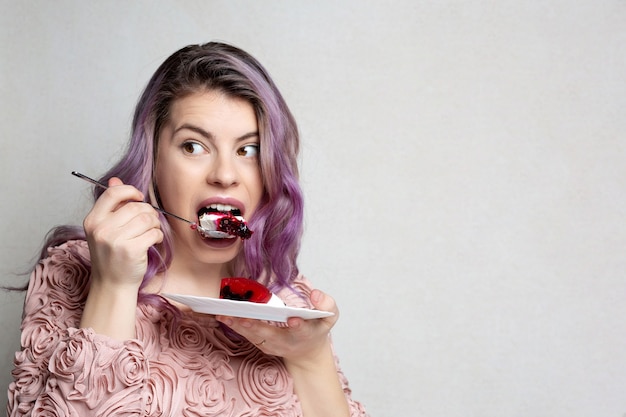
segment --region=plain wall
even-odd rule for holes
[[[89,186],[69,175],[73,169],[97,177],[119,156],[128,134],[133,107],[142,88],[161,60],[183,45],[221,39],[247,49],[266,65],[285,95],[299,123],[303,139],[302,182],[306,195],[306,233],[300,260],[301,269],[317,286],[335,296],[343,313],[334,333],[336,347],[356,398],[364,402],[372,416],[515,416],[620,417],[626,413],[626,66],[626,2],[622,0],[342,1],[23,1],[2,1],[0,17],[0,144],[1,284],[20,284],[47,230],[56,224],[80,223],[89,207]],[[22,294],[0,293],[0,401],[5,402],[14,352],[18,349]]]

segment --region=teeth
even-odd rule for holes
[[[219,204],[215,203],[210,205],[209,208],[214,209],[221,212],[225,212],[230,211],[237,210],[237,208],[233,206],[224,204]]]

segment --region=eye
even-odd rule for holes
[[[184,153],[193,155],[201,153],[203,151],[203,147],[199,144],[195,142],[184,142],[181,146],[182,149]]]
[[[249,144],[242,147],[237,151],[237,155],[242,156],[249,158],[254,158],[258,156],[259,152],[259,144]]]

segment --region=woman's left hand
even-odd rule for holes
[[[313,290],[309,296],[315,309],[332,312],[333,316],[318,319],[306,320],[296,317],[289,318],[286,327],[279,327],[260,320],[222,316],[218,316],[217,320],[223,323],[247,339],[265,353],[281,357],[290,362],[301,366],[314,365],[320,356],[326,354],[330,343],[329,336],[330,330],[338,320],[339,312],[336,304],[333,298],[319,290]]]

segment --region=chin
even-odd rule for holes
[[[238,239],[232,245],[225,247],[211,247],[207,245],[194,251],[197,255],[197,261],[215,264],[223,264],[231,262],[240,253],[242,246]]]

